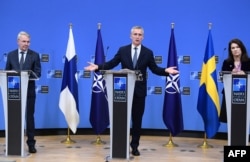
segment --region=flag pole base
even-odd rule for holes
[[[67,134],[67,138],[65,140],[61,141],[61,143],[68,144],[77,143],[75,141],[70,138],[70,130],[68,127]]]
[[[97,145],[102,145],[107,143],[103,141],[102,140],[100,136],[99,136],[95,139],[97,140],[90,143]]]
[[[163,145],[165,147],[178,147],[178,145],[174,143],[172,139],[172,135],[170,133],[170,137],[168,143]]]
[[[206,140],[205,141],[204,139],[203,144],[197,146],[197,147],[206,149],[209,148],[213,148],[213,146],[209,144],[208,144]]]
[[[209,148],[213,148],[213,146],[208,144],[207,139],[206,132],[204,135],[204,139],[203,144],[197,146],[197,147],[205,149]]]
[[[169,140],[168,143],[163,145],[165,147],[178,147],[178,145],[174,143],[174,142]]]
[[[77,143],[68,136],[65,140],[64,140],[60,142],[66,144],[70,144]]]

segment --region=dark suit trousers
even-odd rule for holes
[[[35,102],[36,96],[34,95],[29,96],[28,94],[27,100],[26,117],[26,129],[27,141],[26,141],[28,146],[35,146],[36,141],[35,140],[34,138],[35,134],[35,123],[34,118],[35,106]]]
[[[137,149],[138,145],[139,147],[139,142],[141,134],[142,118],[144,113],[145,105],[145,96],[143,97],[137,97],[134,95],[132,106],[132,127],[131,131],[132,139],[130,145],[132,148],[133,149]]]

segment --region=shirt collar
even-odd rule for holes
[[[24,52],[25,55],[27,53],[27,51],[21,51],[19,48],[18,51],[19,55],[21,52]]]
[[[138,49],[141,49],[141,44],[138,46],[133,45],[132,43],[132,49],[134,49],[136,47],[138,51]]]

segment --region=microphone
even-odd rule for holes
[[[136,76],[136,80],[139,81],[143,81],[143,75],[139,69],[138,70],[138,65],[139,63],[137,59],[137,61],[135,71]]]
[[[223,57],[222,60],[225,60],[225,51],[227,50],[226,46],[223,50],[222,57]]]
[[[223,52],[222,52],[222,59],[221,60],[222,60],[221,65],[224,62],[225,59],[225,52],[228,49],[225,47],[223,48]],[[222,72],[219,72],[220,81],[223,81],[223,73]],[[230,68],[232,65],[230,65]],[[221,66],[222,66],[222,65]]]
[[[7,55],[7,53],[3,53],[1,56],[0,61],[1,63]]]
[[[3,53],[1,56],[0,60],[0,64],[5,58],[6,56],[7,58],[7,53]],[[3,69],[4,69],[4,68],[3,67]]]
[[[109,46],[107,46],[106,49],[106,51],[104,55],[104,62],[102,63],[102,67],[100,71],[102,75],[105,73],[104,70],[104,64],[106,61],[107,56],[109,48]]]
[[[105,62],[108,52],[109,48],[109,46],[107,46],[106,51],[106,53],[104,57],[105,57],[104,62]]]

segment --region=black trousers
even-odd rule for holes
[[[26,129],[27,141],[26,141],[28,146],[35,146],[36,141],[34,137],[35,135],[35,122],[34,117],[35,109],[35,105],[36,95],[28,95],[27,99],[26,114]]]
[[[132,139],[130,145],[132,149],[137,149],[138,145],[139,147],[139,142],[141,134],[142,119],[143,117],[145,106],[145,96],[143,97],[136,97],[135,94],[133,98],[132,109],[132,118],[131,116],[132,122],[132,127],[131,131]]]

